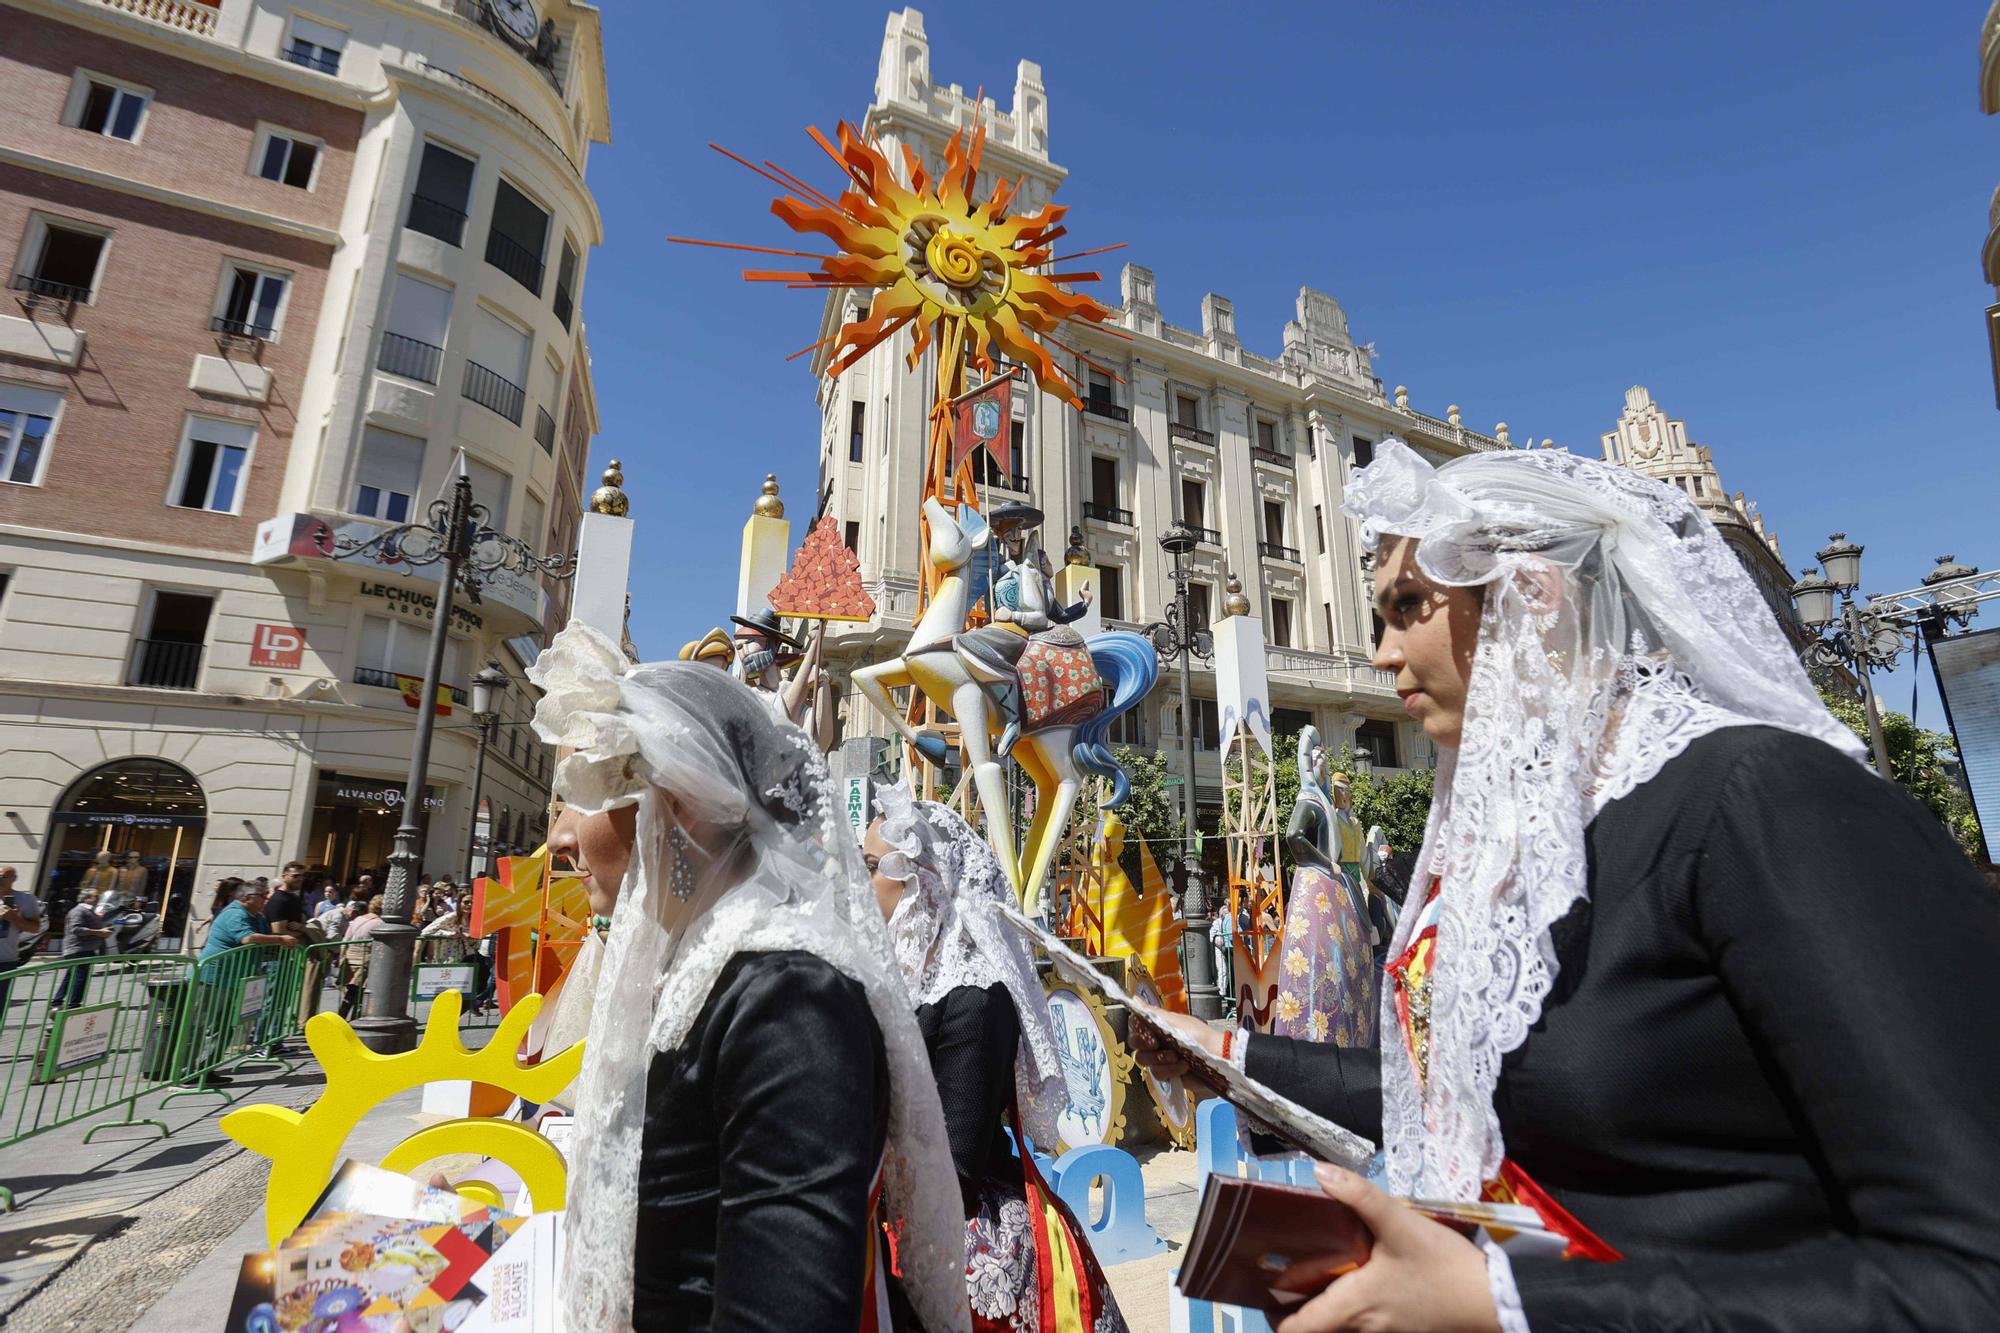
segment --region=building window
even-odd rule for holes
[[[1194,699],[1196,719],[1195,745],[1197,749],[1214,750],[1220,747],[1219,715],[1216,701],[1212,699]]]
[[[1316,461],[1317,455],[1317,431],[1309,426],[1306,432],[1309,460]]]
[[[1337,642],[1330,602],[1323,602],[1322,606],[1325,635],[1325,644],[1327,651],[1332,652]]]
[[[1126,616],[1123,582],[1123,567],[1118,565],[1098,565],[1097,605],[1101,618],[1111,620],[1125,620]]]
[[[338,73],[348,34],[341,30],[302,16],[294,15],[291,21],[287,44],[283,51],[284,58],[295,65],[333,76]]]
[[[1176,399],[1176,425],[1199,429],[1199,400],[1196,396],[1187,394],[1177,394]]]
[[[1181,520],[1189,526],[1198,529],[1205,529],[1206,507],[1205,503],[1206,491],[1204,482],[1193,478],[1183,477],[1180,484],[1181,496]]]
[[[1188,585],[1188,604],[1190,625],[1196,630],[1206,630],[1210,628],[1211,586],[1206,583],[1192,580]]]
[[[857,398],[850,405],[850,432],[848,458],[849,463],[860,463],[864,461],[865,417],[865,402]]]
[[[543,500],[529,492],[525,497],[522,528],[518,535],[520,539],[538,550],[543,549],[542,544],[546,534],[546,507]]]
[[[1698,474],[1691,478],[1693,494],[1697,498],[1705,496],[1704,478]]]
[[[1315,554],[1324,554],[1326,549],[1325,541],[1322,506],[1314,505],[1314,518],[1316,549]]]
[[[472,481],[473,496],[476,503],[485,507],[487,514],[484,526],[497,533],[505,533],[509,514],[512,482],[508,475],[475,458],[468,456],[464,459],[464,465]]]
[[[370,614],[363,617],[361,643],[355,677],[356,683],[395,689],[403,688],[397,677],[407,677],[420,687],[426,666],[431,625],[395,617]],[[460,689],[464,639],[448,634],[441,681]]]
[[[1260,419],[1256,423],[1257,447],[1273,453],[1278,452],[1278,443],[1276,422]]]
[[[40,485],[45,471],[49,443],[63,399],[60,393],[8,384],[0,384],[0,481],[22,485]]]
[[[1285,505],[1278,501],[1265,500],[1262,505],[1264,529],[1264,538],[1267,543],[1278,546],[1285,546]]]
[[[1094,455],[1091,460],[1091,491],[1092,503],[1102,509],[1116,509],[1118,502],[1118,464],[1117,459]]]
[[[844,523],[843,530],[843,540],[846,547],[858,556],[858,548],[860,532],[860,522],[851,520]]]
[[[143,631],[135,641],[128,681],[133,686],[189,690],[195,689],[214,599],[209,596],[163,590],[151,591],[142,621]]]
[[[482,306],[476,310],[470,333],[470,346],[462,383],[462,395],[519,425],[523,420],[526,396],[524,386],[530,368],[533,343],[532,335],[497,316]]]
[[[1395,723],[1378,719],[1363,720],[1357,729],[1354,744],[1355,751],[1369,753],[1376,767],[1395,768],[1401,767]]]
[[[1281,647],[1292,647],[1292,604],[1290,600],[1273,596],[1271,604],[1270,642]]]
[[[1093,406],[1111,406],[1115,404],[1115,398],[1111,380],[1102,373],[1093,370],[1089,372],[1088,389],[1088,403]]]
[[[1025,423],[1019,420],[1010,422],[1010,440],[1012,461],[1017,475],[1024,477],[1027,472],[1025,444]]]
[[[578,256],[567,236],[562,245],[553,305],[554,312],[565,328],[570,328],[574,309],[574,295],[576,284]]]
[[[100,228],[36,215],[32,216],[22,254],[25,262],[20,265],[12,283],[15,289],[67,302],[89,303],[94,297],[108,244],[109,232]]]
[[[261,132],[253,160],[253,173],[265,179],[308,191],[312,190],[321,151],[316,141],[284,131],[266,129]]]
[[[284,274],[237,263],[226,264],[211,326],[217,332],[264,341],[276,341],[280,329],[289,282]]]
[[[136,143],[141,135],[152,94],[150,90],[99,75],[77,71],[63,123],[88,132]]]
[[[412,195],[406,225],[409,229],[431,236],[455,247],[462,243],[474,172],[474,160],[434,143],[425,143]]]
[[[538,298],[543,279],[545,250],[550,220],[549,213],[508,182],[502,179],[497,184],[485,255],[486,261],[515,280]]]
[[[1385,631],[1385,623],[1379,612],[1371,611],[1371,651],[1379,651],[1382,643]]]
[[[1315,725],[1313,714],[1307,710],[1276,708],[1271,715],[1271,730],[1274,737],[1295,737],[1308,726]],[[1295,746],[1286,748],[1295,750]]]
[[[428,384],[437,384],[453,305],[452,289],[403,273],[398,273],[377,361],[377,370]]]
[[[1353,437],[1354,467],[1366,467],[1374,461],[1374,445],[1372,441],[1358,436]]]
[[[352,508],[355,513],[397,524],[408,522],[414,510],[425,450],[425,440],[371,426],[365,428],[356,474],[355,495]]]
[[[255,428],[243,422],[191,417],[186,427],[169,503],[177,507],[233,514],[241,511],[242,494],[255,438]]]

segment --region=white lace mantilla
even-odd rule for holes
[[[1482,587],[1485,596],[1458,748],[1441,752],[1433,807],[1416,868],[1416,884],[1441,879],[1431,980],[1428,1062],[1422,1081],[1402,1040],[1382,1042],[1382,1088],[1388,1187],[1401,1195],[1472,1200],[1498,1172],[1506,1150],[1492,1101],[1503,1058],[1527,1040],[1558,972],[1549,930],[1587,893],[1586,828],[1606,803],[1629,794],[1700,737],[1725,726],[1767,724],[1815,737],[1860,757],[1854,736],[1827,712],[1759,592],[1712,526],[1678,490],[1614,466],[1550,450],[1469,456],[1437,469],[1393,439],[1349,484],[1346,507],[1371,543],[1394,536],[1415,538],[1421,571],[1437,585]],[[1422,891],[1412,893],[1391,945],[1391,957],[1406,949],[1421,914]],[[1393,988],[1383,988],[1383,1031],[1398,1031]]]

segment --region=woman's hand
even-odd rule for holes
[[[1155,1029],[1172,1030],[1205,1049],[1219,1061],[1222,1057],[1222,1033],[1203,1020],[1148,1005],[1138,1004],[1133,1007],[1133,1017],[1138,1020],[1130,1028],[1132,1050],[1139,1063],[1159,1078],[1178,1077],[1186,1072],[1189,1064],[1178,1048],[1157,1033]]]
[[[1374,1234],[1374,1248],[1366,1264],[1329,1284],[1322,1292],[1275,1326],[1279,1333],[1501,1333],[1489,1285],[1486,1256],[1479,1247],[1450,1228],[1419,1213],[1351,1172],[1323,1163],[1315,1171],[1323,1192],[1353,1207]]]

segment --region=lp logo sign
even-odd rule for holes
[[[260,623],[254,626],[249,661],[251,666],[285,669],[298,669],[301,665],[303,651],[305,644],[305,631],[301,628]]]

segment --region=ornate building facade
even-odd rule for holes
[[[986,477],[990,501],[1029,500],[1046,514],[1041,541],[1060,565],[1072,527],[1081,530],[1081,560],[1097,568],[1097,608],[1108,625],[1131,628],[1162,617],[1175,589],[1158,537],[1178,518],[1195,529],[1194,619],[1222,615],[1227,578],[1235,575],[1263,623],[1277,730],[1312,722],[1332,742],[1369,750],[1379,770],[1427,765],[1433,757],[1419,730],[1405,722],[1390,677],[1372,668],[1373,612],[1353,526],[1339,509],[1346,479],[1384,437],[1396,434],[1437,459],[1510,445],[1504,424],[1490,436],[1466,428],[1455,405],[1441,419],[1414,410],[1404,389],[1387,392],[1336,298],[1302,287],[1274,357],[1257,354],[1239,333],[1232,300],[1212,292],[1202,298],[1199,330],[1166,321],[1154,271],[1128,263],[1120,274],[1112,334],[1074,326],[1064,339],[1117,376],[1102,376],[1059,348],[1049,350],[1087,386],[1083,410],[1017,383],[1012,428],[1016,472]],[[828,651],[848,735],[887,731],[845,684],[845,672],[902,646],[912,626],[919,578],[918,505],[926,444],[930,356],[911,374],[906,334],[882,346],[837,380],[821,375],[820,483],[826,511],[839,519],[882,611],[875,624],[836,631]],[[1056,194],[1067,172],[1050,157],[1050,97],[1037,63],[1020,61],[1009,108],[933,82],[922,13],[910,8],[889,15],[865,129],[896,162],[905,146],[935,172],[951,135],[978,122],[988,128],[980,198],[996,176],[1026,182],[1013,211],[1032,212]],[[1114,739],[1180,754],[1177,691],[1161,687]],[[1220,802],[1213,675],[1197,669],[1197,787],[1204,806]],[[829,299],[821,334],[867,309],[866,292]]]
[[[1796,641],[1804,642],[1790,592],[1794,579],[1784,561],[1777,536],[1768,530],[1756,503],[1748,500],[1742,491],[1728,492],[1723,487],[1709,448],[1689,440],[1684,421],[1670,419],[1643,385],[1626,390],[1624,410],[1613,430],[1602,435],[1603,458],[1672,484],[1686,493],[1712,522],[1744,566],[1781,624]]]
[[[329,535],[365,536],[422,516],[463,465],[493,527],[544,551],[573,549],[596,410],[580,306],[587,262],[602,226],[583,173],[590,146],[609,137],[598,9],[574,0],[316,0],[308,11],[281,0],[5,0],[0,5],[0,228],[11,298],[0,310],[0,701],[0,860],[57,903],[100,850],[140,857],[153,895],[177,898],[226,874],[269,874],[294,857],[347,878],[387,858],[416,718],[437,573],[325,558]],[[501,576],[477,604],[454,607],[433,766],[426,868],[458,874],[475,817],[495,844],[538,841],[552,760],[524,725],[533,702],[520,670],[567,602],[563,586]],[[475,811],[470,791],[476,744],[464,687],[489,659],[513,677]]]

